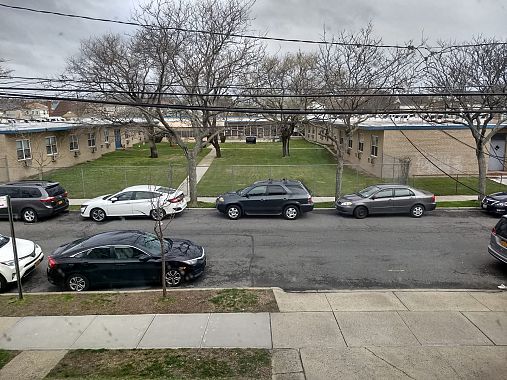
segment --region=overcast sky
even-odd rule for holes
[[[252,15],[255,19],[253,29],[274,37],[309,39],[320,40],[325,26],[329,33],[344,30],[355,32],[372,20],[376,34],[389,44],[402,43],[409,40],[421,41],[422,35],[431,42],[446,40],[466,41],[479,34],[501,40],[507,40],[507,0],[257,0],[252,10]],[[110,31],[117,32],[128,32],[131,27],[19,11],[0,8],[0,57],[8,61],[8,67],[14,70],[13,75],[26,76],[54,76],[63,72],[67,57],[77,53],[81,40]],[[0,0],[0,3],[112,19],[127,20],[139,0]],[[287,43],[274,43],[269,46],[270,51],[295,51],[311,47]]]

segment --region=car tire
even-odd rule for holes
[[[6,291],[7,287],[7,282],[5,278],[1,275],[0,276],[0,293],[2,293]]]
[[[166,215],[166,214],[165,210],[161,209],[153,209],[152,211],[151,209],[150,216],[152,220],[158,221],[163,220]]]
[[[227,206],[226,213],[227,217],[232,220],[236,220],[240,218],[242,213],[242,211],[240,207],[236,205],[232,205],[228,207]]]
[[[101,222],[105,220],[106,218],[106,214],[104,210],[100,208],[95,208],[90,211],[90,215],[91,219],[97,222]]]
[[[368,209],[364,206],[359,206],[355,208],[353,212],[354,217],[358,219],[362,219],[368,216]]]
[[[425,210],[424,206],[420,204],[413,205],[410,211],[411,216],[415,218],[419,218],[423,216],[425,211]]]
[[[39,219],[35,210],[31,208],[26,208],[22,210],[21,215],[22,220],[27,223],[34,223]]]
[[[165,278],[166,286],[171,287],[176,287],[180,285],[183,279],[183,276],[177,269],[168,267],[166,271]]]
[[[66,283],[66,287],[69,291],[80,292],[88,290],[88,289],[90,285],[89,281],[86,276],[83,275],[78,273],[74,273],[66,278],[65,285]]]
[[[293,220],[297,219],[300,213],[298,207],[294,205],[289,205],[284,208],[283,213],[284,218],[288,220]]]

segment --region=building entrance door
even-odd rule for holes
[[[490,155],[488,165],[488,171],[504,171],[505,159],[506,139],[506,135],[502,134],[503,135],[494,135],[490,143],[489,151]]]

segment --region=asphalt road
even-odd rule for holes
[[[361,220],[337,215],[331,210],[317,210],[295,221],[287,221],[278,217],[251,217],[232,222],[214,210],[186,210],[169,224],[166,235],[190,239],[205,247],[208,256],[208,267],[204,276],[185,287],[277,286],[286,290],[404,288],[493,289],[501,283],[507,283],[507,266],[494,259],[486,252],[490,231],[498,219],[476,211],[436,211],[419,219],[403,216],[376,216]],[[78,213],[71,212],[34,224],[15,223],[17,237],[37,241],[47,256],[60,244],[83,236],[115,229],[137,229],[153,231],[153,222],[145,218],[113,219],[100,224],[81,218]],[[26,292],[60,290],[48,283],[45,276],[46,266],[45,260],[23,283]],[[1,220],[0,233],[9,235],[9,223]]]

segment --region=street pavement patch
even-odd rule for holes
[[[418,346],[420,345],[416,338],[405,324],[397,312],[334,312],[346,342],[349,347],[379,346]]]
[[[507,345],[507,312],[468,312],[463,314],[491,340],[493,341],[495,345]]]
[[[467,319],[461,313],[453,311],[448,311],[444,312],[398,312],[413,333],[422,345],[492,345],[493,343],[477,328]]]
[[[333,311],[351,311],[385,311],[408,310],[392,292],[343,292],[345,293],[336,292],[334,293],[326,293],[326,296],[330,304]]]
[[[337,323],[332,312],[297,312],[292,313],[271,313],[271,320],[273,348],[291,348],[314,347],[345,347],[345,343]]]
[[[469,294],[474,298],[483,304],[487,307],[492,311],[507,311],[507,292],[503,291],[504,292],[470,292]]]
[[[331,311],[331,308],[325,294],[321,293],[288,293],[276,289],[273,290],[280,312],[293,312],[298,311],[302,312],[307,311]]]
[[[427,292],[395,292],[396,295],[410,311],[488,311],[488,308],[483,305],[469,294],[468,292],[444,292],[431,291]]]

